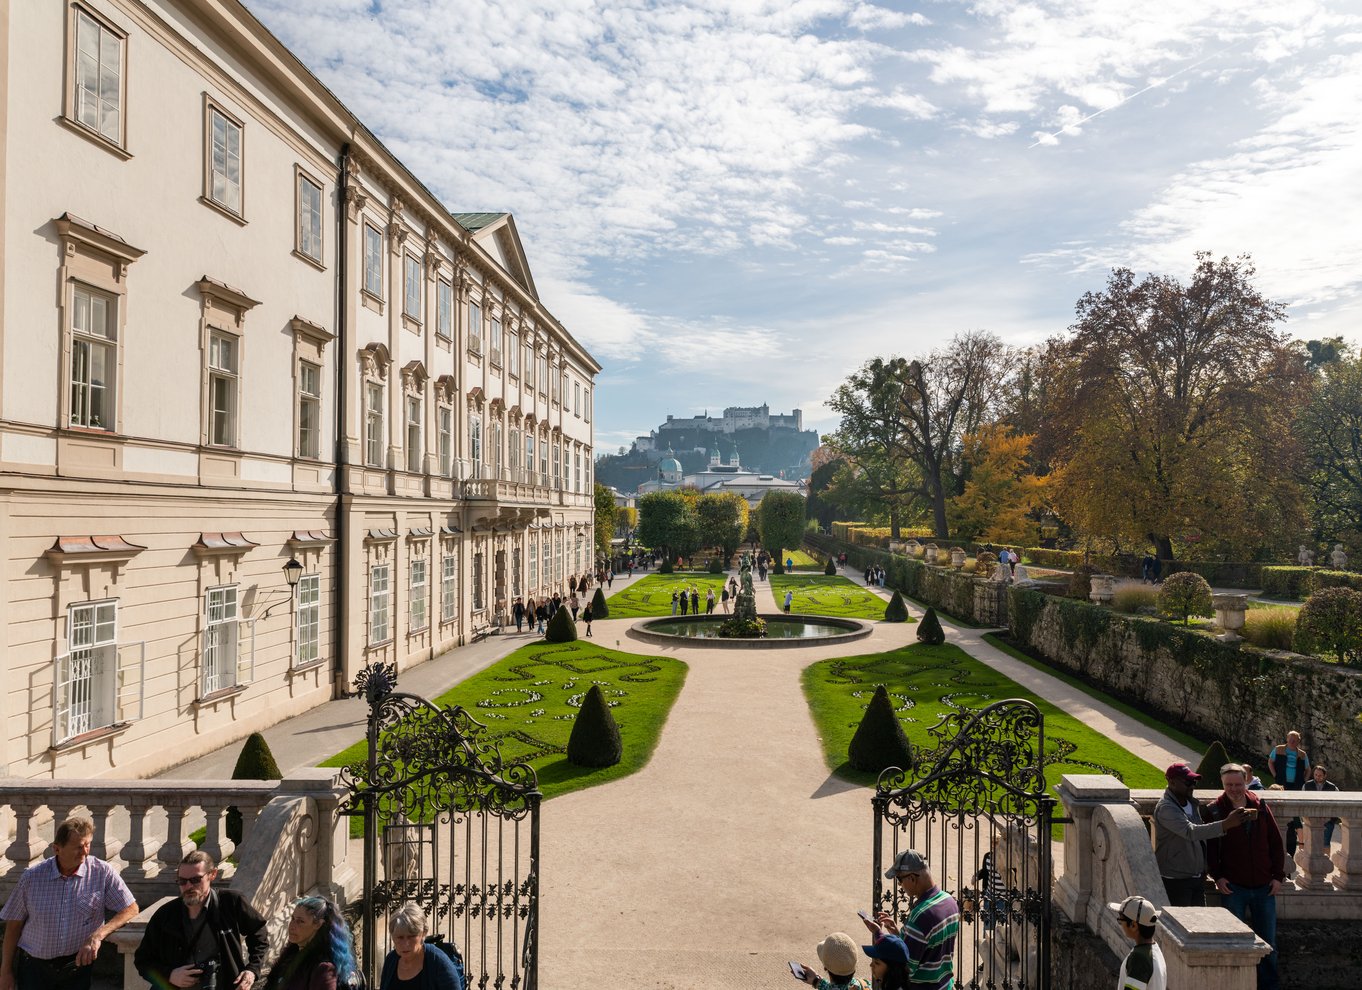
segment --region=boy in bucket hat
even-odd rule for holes
[[[1153,817],[1154,825],[1155,854],[1170,906],[1205,906],[1205,885],[1206,859],[1204,841],[1222,836],[1226,829],[1238,827],[1245,816],[1231,813],[1225,820],[1203,823],[1199,806],[1193,797],[1193,790],[1201,778],[1185,761],[1169,765],[1166,772],[1167,789],[1156,806]]]
[[[870,990],[870,984],[854,976],[858,958],[856,943],[845,933],[835,931],[818,944],[816,951],[821,964],[828,974],[826,978],[818,977],[813,969],[801,964],[802,976],[795,974],[805,982],[820,990]]]
[[[1155,928],[1159,913],[1152,903],[1138,895],[1131,895],[1117,907],[1118,920],[1124,934],[1136,943],[1122,963],[1118,979],[1117,990],[1167,990],[1166,965],[1160,949],[1154,942]]]

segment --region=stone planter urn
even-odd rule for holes
[[[1091,577],[1090,588],[1090,600],[1098,604],[1110,604],[1114,597],[1114,590],[1115,576],[1103,574],[1095,574]]]
[[[924,546],[924,559],[929,564],[935,564],[937,560],[938,547],[933,543]]]
[[[916,539],[910,539],[905,544],[905,551],[909,556],[916,557],[920,555],[921,545]]]
[[[1245,626],[1249,595],[1245,594],[1215,594],[1211,600],[1216,612],[1216,626],[1223,631],[1218,638],[1225,642],[1237,642],[1243,640],[1239,632]]]
[[[950,552],[950,558],[951,566],[957,570],[963,567],[966,559],[966,554],[964,550],[959,548],[953,548]]]

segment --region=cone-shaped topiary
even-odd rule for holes
[[[825,564],[824,571],[825,575],[834,576],[837,574],[837,566],[835,560],[830,557]]]
[[[930,645],[941,645],[946,637],[933,607],[928,607],[918,627],[916,634],[918,641]]]
[[[233,780],[281,780],[283,776],[263,735],[257,731],[248,737],[239,755],[232,774]],[[238,844],[242,841],[243,826],[241,813],[234,805],[227,809],[226,832],[229,839]]]
[[[622,742],[618,726],[598,685],[593,685],[586,694],[573,726],[567,746],[567,760],[577,766],[590,767],[608,767],[619,763],[622,756]]]
[[[708,562],[707,571],[711,574],[722,574],[724,569],[722,561],[717,557],[711,557]]]
[[[591,608],[593,620],[597,620],[604,619],[609,617],[609,610],[603,590],[599,586],[595,591],[591,604]]]
[[[546,626],[545,639],[549,642],[560,643],[576,641],[578,637],[575,623],[572,617],[570,609],[565,606],[559,608]]]
[[[848,752],[849,762],[854,769],[878,774],[888,767],[910,768],[912,764],[911,746],[895,713],[893,705],[884,686],[879,684],[850,743]]]
[[[1209,789],[1215,789],[1220,779],[1220,768],[1231,760],[1224,746],[1220,741],[1216,739],[1207,750],[1200,763],[1194,770],[1203,778],[1202,784]]]
[[[896,590],[886,609],[884,617],[887,622],[907,622],[909,615],[906,604],[900,591]]]
[[[664,574],[673,574],[675,569],[671,558],[664,558],[659,567],[659,573]]]

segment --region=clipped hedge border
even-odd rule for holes
[[[1284,599],[1303,600],[1316,591],[1329,587],[1346,587],[1362,591],[1362,573],[1358,573],[1297,566],[1264,566],[1262,570],[1262,591],[1265,596]]]

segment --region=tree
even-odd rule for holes
[[[1161,558],[1173,559],[1175,539],[1184,547],[1198,541],[1245,548],[1297,530],[1304,520],[1300,486],[1293,480],[1299,461],[1290,423],[1305,380],[1304,357],[1274,328],[1286,316],[1282,306],[1263,297],[1253,285],[1255,271],[1248,258],[1215,260],[1201,252],[1190,283],[1152,273],[1139,282],[1129,269],[1113,269],[1104,291],[1087,293],[1079,300],[1068,346],[1071,374],[1066,403],[1055,405],[1044,428],[1058,465],[1049,500],[1061,516],[1078,531],[1132,543],[1150,540]]]
[[[725,561],[731,559],[740,545],[748,524],[750,508],[747,502],[742,496],[732,492],[701,494],[695,505],[700,546],[721,547]]]
[[[773,553],[777,563],[777,573],[782,573],[782,551],[786,548],[798,548],[802,543],[805,526],[805,499],[795,492],[772,491],[765,495],[758,507],[758,523],[762,544]]]
[[[806,506],[807,517],[816,520],[821,530],[829,530],[836,516],[837,504],[825,497],[838,471],[846,462],[844,455],[838,454],[817,467],[811,472],[807,488],[808,496]]]
[[[989,423],[964,438],[962,456],[970,473],[961,494],[953,498],[948,508],[951,528],[957,536],[969,539],[981,538],[990,542],[1019,543],[1035,531],[1025,518],[1039,504],[1045,481],[1027,470],[1028,456],[1033,436],[1017,435],[1009,426]]]
[[[614,491],[597,481],[594,485],[595,524],[594,535],[595,550],[597,558],[610,559],[615,528],[615,518],[616,508]]]
[[[1316,376],[1311,395],[1297,423],[1297,429],[1305,454],[1305,482],[1312,497],[1315,537],[1321,541],[1341,540],[1355,547],[1362,547],[1362,354],[1350,358],[1343,356],[1321,367]]]
[[[647,493],[638,499],[639,524],[638,537],[645,546],[661,550],[665,559],[670,563],[678,555],[690,555],[698,545],[698,529],[695,513],[686,496],[681,492],[672,490]]]
[[[1165,614],[1181,618],[1186,626],[1191,615],[1206,616],[1212,614],[1212,594],[1210,586],[1201,575],[1188,571],[1184,571],[1172,575],[1165,579],[1158,595],[1159,607]]]

